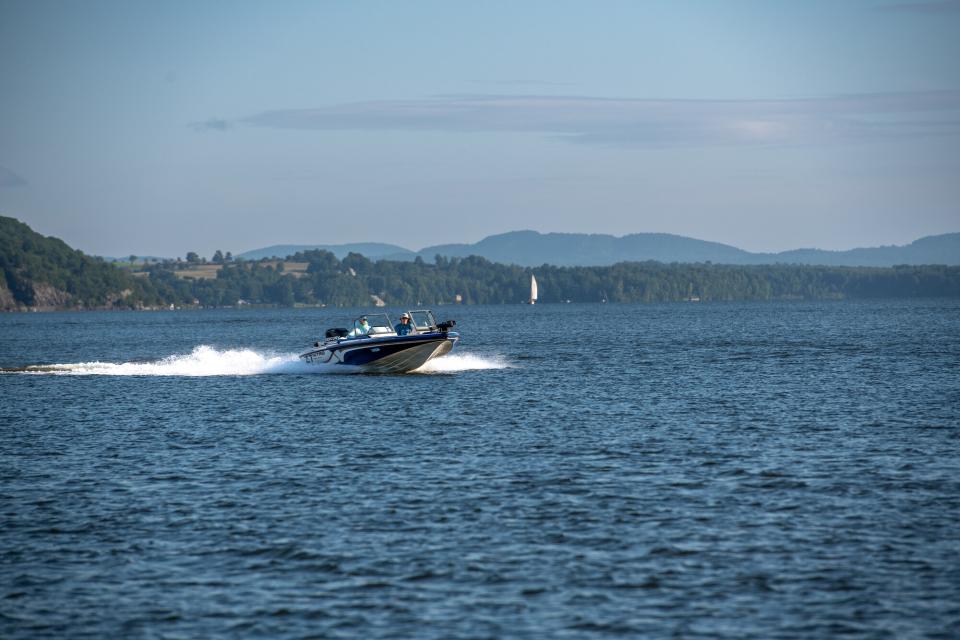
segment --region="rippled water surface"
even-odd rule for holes
[[[583,637],[776,638],[958,638],[960,626],[960,301],[909,302],[443,307],[439,316],[457,318],[463,339],[458,351],[420,373],[395,376],[340,375],[298,364],[295,354],[350,311],[314,310],[21,314],[0,315],[0,368],[33,368],[0,374],[0,635],[4,638],[399,638],[579,638]]]

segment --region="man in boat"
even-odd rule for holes
[[[395,325],[395,331],[398,336],[404,336],[416,332],[413,326],[409,315],[405,311],[400,317],[400,323]]]
[[[371,328],[366,317],[362,316],[355,324],[354,328],[350,333],[350,337],[358,337],[368,335],[371,329]]]

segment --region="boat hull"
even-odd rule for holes
[[[402,373],[412,371],[422,366],[431,359],[449,353],[459,338],[455,333],[438,333],[424,335],[382,338],[364,338],[325,344],[300,356],[305,362],[314,364],[339,365],[354,367],[363,372],[372,373]]]

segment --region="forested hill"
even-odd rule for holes
[[[133,308],[265,305],[315,305],[369,307],[377,303],[401,306],[446,304],[458,301],[467,304],[512,304],[527,300],[531,273],[535,274],[540,285],[540,302],[632,302],[871,298],[960,297],[960,267],[930,265],[887,268],[774,265],[741,266],[700,263],[625,262],[603,267],[568,267],[544,265],[533,268],[493,263],[481,257],[373,261],[354,252],[341,259],[329,251],[304,251],[283,260],[234,261],[217,251],[217,262],[211,264],[198,258],[149,264],[137,263],[122,267],[91,258],[56,239],[43,237],[13,218],[0,218],[0,310],[50,309]]]
[[[357,253],[375,260],[385,259],[390,260],[414,260],[417,254],[412,251],[396,245],[381,243],[353,243],[351,244],[304,245],[274,245],[241,253],[238,258],[249,260],[259,260],[265,258],[284,258],[299,252],[314,250],[322,250],[332,252],[339,260],[345,257],[350,253]],[[430,259],[434,259],[431,254]]]
[[[128,308],[142,305],[150,296],[144,296],[145,291],[142,283],[130,273],[96,258],[89,257],[56,238],[42,236],[14,218],[0,216],[0,310],[34,309],[43,310],[74,308]],[[155,297],[148,300],[155,303]]]

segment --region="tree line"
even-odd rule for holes
[[[375,296],[392,305],[432,305],[460,301],[466,304],[512,304],[528,299],[530,275],[535,274],[539,284],[540,302],[658,302],[696,299],[710,301],[960,296],[960,267],[935,266],[905,266],[886,268],[779,265],[741,266],[705,264],[624,263],[603,267],[560,267],[545,265],[533,269],[490,262],[482,257],[452,258],[437,256],[432,264],[419,258],[411,262],[382,260],[374,262],[359,254],[350,254],[340,261],[330,252],[317,250],[294,254],[287,261],[309,264],[305,272],[285,273],[282,262],[238,262],[223,265],[213,280],[187,280],[177,277],[176,272],[163,264],[150,266],[150,280],[161,299],[187,303],[194,300],[209,306],[235,305],[240,300],[251,304],[355,306],[369,306]]]
[[[45,308],[147,308],[173,305],[232,306],[240,304],[291,306],[296,304],[362,307],[371,306],[377,297],[390,305],[416,306],[461,302],[465,304],[512,304],[528,300],[530,275],[537,275],[541,302],[658,302],[697,299],[705,301],[938,297],[960,297],[960,267],[931,265],[884,268],[774,265],[667,264],[656,262],[626,262],[604,267],[560,267],[548,265],[532,268],[493,263],[481,257],[453,258],[437,256],[434,261],[374,261],[353,252],[340,260],[332,252],[317,250],[298,253],[283,260],[240,261],[218,251],[215,278],[190,277],[191,270],[210,266],[194,254],[187,262],[167,261],[121,267],[85,255],[57,239],[41,236],[19,221],[0,216],[0,309]],[[306,264],[306,268],[288,272],[284,263]]]

